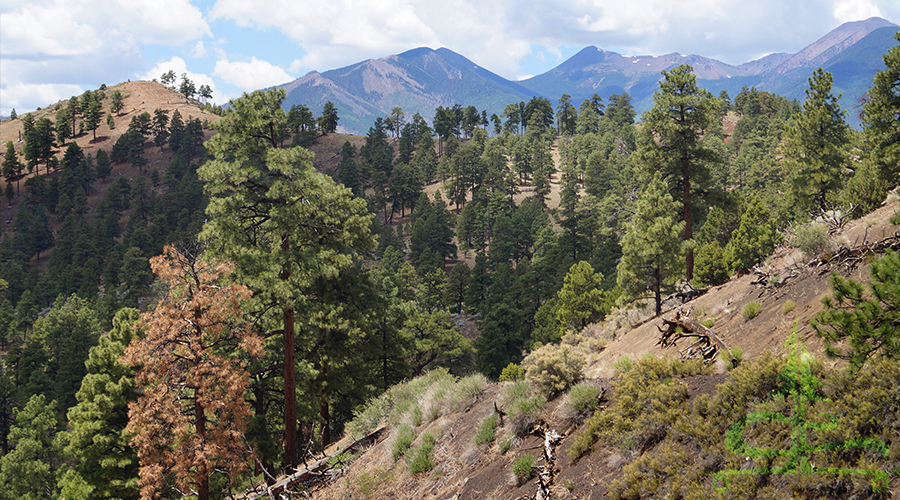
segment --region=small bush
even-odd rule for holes
[[[564,479],[563,481],[563,485],[570,493],[574,488],[574,482],[568,479]]]
[[[525,379],[533,384],[538,391],[551,398],[562,392],[581,377],[585,362],[584,354],[578,349],[571,345],[566,344],[556,345],[544,345],[530,354],[522,361],[522,366],[525,370]]]
[[[503,454],[507,453],[512,446],[515,440],[515,435],[507,435],[499,442],[498,446],[500,453]]]
[[[370,473],[367,471],[361,472],[357,479],[357,489],[361,494],[367,498],[371,498],[373,496],[375,488],[386,479],[390,477],[390,475],[380,468],[376,468]]]
[[[632,367],[632,359],[628,356],[620,356],[613,364],[615,371],[620,375],[628,372]]]
[[[890,217],[889,222],[892,224],[896,225],[900,225],[900,211],[898,211]]]
[[[412,416],[412,423],[417,427],[423,424],[423,413],[420,406],[413,407]]]
[[[755,301],[749,302],[751,303],[746,304],[742,312],[742,316],[749,320],[755,318],[761,311],[761,307],[759,303]]]
[[[792,233],[788,235],[787,243],[792,247],[800,249],[806,257],[814,257],[826,251],[829,246],[829,236],[827,227],[824,224],[813,222],[811,223],[799,226],[793,229]]]
[[[459,410],[464,407],[477,401],[477,399],[483,392],[488,383],[487,378],[481,374],[473,374],[459,380],[451,396],[450,405],[453,410]]]
[[[425,473],[431,471],[435,466],[434,460],[432,455],[436,438],[433,434],[427,432],[422,435],[420,444],[412,449],[407,455],[407,462],[411,473],[416,474]]]
[[[715,325],[716,318],[708,318],[708,319],[700,321],[700,325],[701,324],[707,328],[711,328]]]
[[[495,438],[495,430],[498,424],[499,420],[498,414],[494,413],[483,420],[477,429],[474,440],[476,445],[489,444],[493,442]]]
[[[405,454],[415,440],[415,430],[408,424],[404,423],[399,426],[397,430],[397,434],[392,445],[392,456],[395,461]]]
[[[600,387],[591,383],[584,382],[574,385],[569,393],[568,399],[565,405],[578,412],[589,410],[594,410],[599,402],[598,398],[601,391]]]
[[[531,387],[528,382],[522,381],[507,384],[501,395],[501,403],[508,415],[515,435],[520,436],[525,434],[533,423],[537,414],[546,402],[546,398],[541,394],[532,394]]]
[[[796,305],[793,301],[789,300],[783,304],[782,310],[782,314],[788,314],[794,310]]]
[[[507,367],[503,369],[499,378],[499,382],[511,381],[515,381],[523,379],[525,375],[525,370],[518,365],[514,363],[510,363]]]
[[[516,478],[519,485],[523,484],[533,477],[535,473],[534,468],[536,461],[534,456],[527,454],[516,458],[511,467],[512,473]]]

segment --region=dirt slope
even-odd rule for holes
[[[517,486],[511,472],[512,461],[524,454],[533,454],[540,465],[543,440],[533,434],[516,443],[503,455],[497,445],[475,445],[473,440],[478,424],[494,412],[494,403],[500,399],[501,385],[492,383],[472,406],[445,415],[417,430],[420,435],[427,431],[438,437],[434,453],[436,467],[431,473],[411,475],[403,460],[394,462],[390,451],[397,429],[389,424],[375,444],[336,475],[306,490],[310,497],[319,500],[351,498],[459,500],[534,498],[537,488],[536,478]],[[807,348],[822,359],[822,344],[808,325],[809,319],[822,309],[821,298],[830,294],[830,268],[805,265],[809,261],[797,249],[781,248],[761,268],[774,276],[782,276],[778,286],[764,286],[752,283],[759,277],[751,275],[739,277],[682,306],[693,310],[698,319],[716,318],[712,328],[730,347],[741,348],[746,359],[767,351],[779,353],[790,331],[796,324]],[[539,415],[539,423],[564,435],[553,467],[559,470],[550,492],[553,499],[597,499],[606,497],[608,482],[619,475],[630,459],[618,451],[598,450],[574,462],[566,454],[578,425],[562,407],[563,396],[545,405]],[[656,347],[661,319],[634,315],[619,320],[639,323],[635,328],[623,326],[604,351],[593,356],[585,372],[585,377],[612,391],[616,384],[612,365],[621,356],[637,358],[647,355],[672,356],[677,354]],[[900,226],[889,224],[888,219],[899,207],[894,203],[853,222],[832,238],[834,245],[851,245],[876,241],[900,231]],[[717,385],[728,379],[721,364],[717,374],[685,377],[683,381],[693,397],[714,392]],[[868,265],[854,269],[836,268],[838,273],[863,281],[868,280]],[[759,303],[762,311],[751,320],[740,313],[751,300]],[[331,448],[331,453],[347,447],[352,440],[345,439]],[[597,336],[604,333],[604,325],[594,325],[588,330]],[[784,305],[789,300],[795,304],[792,310],[785,312]],[[612,331],[615,325],[607,324],[605,331]],[[672,315],[671,307],[663,316]],[[509,430],[497,431],[498,437]]]

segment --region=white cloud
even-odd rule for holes
[[[216,62],[213,75],[232,85],[244,91],[250,91],[286,83],[294,79],[283,69],[268,62],[253,57],[250,62],[233,62],[223,59]]]
[[[190,53],[191,57],[196,58],[200,58],[208,56],[208,52],[204,45],[203,40],[197,41]]]
[[[67,84],[57,85],[45,84],[41,85],[23,84],[12,84],[0,88],[0,115],[7,116],[14,107],[18,113],[25,113],[70,97],[84,92],[80,86]]]
[[[269,0],[265,3],[247,0],[218,0],[209,12],[211,20],[229,20],[240,26],[279,30],[298,44],[305,54],[290,66],[295,73],[341,67],[368,58],[384,56],[420,46],[447,47],[466,56],[482,66],[508,77],[522,73],[520,63],[526,58],[538,56],[535,50],[592,45],[632,54],[699,53],[737,64],[750,60],[753,55],[766,52],[797,51],[837,26],[834,16],[844,21],[878,15],[899,15],[895,0],[805,0],[794,2],[779,0],[638,0],[613,2],[606,0],[533,0],[526,7],[514,0],[383,0],[379,1],[329,0]]]
[[[839,0],[835,2],[833,13],[834,18],[841,22],[853,21],[867,19],[871,17],[882,17],[880,9],[870,1],[866,0]]]

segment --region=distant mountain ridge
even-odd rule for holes
[[[725,89],[733,98],[744,85],[803,100],[808,77],[820,66],[834,74],[834,94],[843,93],[842,106],[848,113],[848,122],[858,124],[856,105],[870,84],[874,73],[883,67],[882,56],[894,43],[893,35],[899,26],[880,17],[865,20],[843,24],[795,54],[778,53],[735,66],[703,56],[674,53],[656,56],[625,56],[592,46],[586,47],[556,67],[542,74],[517,82],[506,79],[445,48],[433,49],[422,47],[379,59],[372,59],[321,73],[315,71],[282,86],[288,95],[283,105],[304,104],[317,113],[327,100],[334,102],[339,111],[341,129],[351,133],[364,134],[377,116],[386,116],[394,106],[400,106],[409,118],[417,112],[430,121],[437,106],[474,105],[480,110],[500,114],[506,104],[543,96],[554,102],[564,93],[570,94],[575,105],[596,93],[606,99],[612,94],[628,92],[638,113],[650,108],[662,71],[686,63],[693,67],[700,85],[716,94]]]

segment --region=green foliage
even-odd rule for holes
[[[846,147],[849,141],[850,128],[844,121],[845,112],[839,106],[837,97],[831,93],[833,82],[832,74],[819,68],[811,75],[802,111],[785,129],[783,151],[785,158],[785,166],[791,173],[791,193],[798,207],[807,208],[817,207],[827,211],[842,183],[842,171],[847,158]]]
[[[504,382],[508,381],[512,382],[517,381],[524,379],[525,375],[525,370],[521,367],[513,362],[508,365],[503,370],[499,378],[499,382]]]
[[[540,393],[532,394],[532,389],[530,384],[525,381],[518,381],[506,384],[501,393],[500,401],[509,418],[516,436],[523,436],[534,422],[538,413],[547,401],[546,397]]]
[[[621,375],[630,371],[633,366],[633,362],[631,356],[623,355],[616,359],[616,361],[612,364],[617,373]]]
[[[392,456],[395,461],[405,454],[415,440],[416,436],[415,430],[408,424],[404,423],[397,428],[396,435],[391,447]]]
[[[815,222],[806,224],[795,227],[792,232],[788,235],[787,242],[790,246],[800,249],[807,258],[810,258],[818,256],[829,248],[829,236],[827,227],[823,224]]]
[[[641,450],[648,449],[665,438],[672,424],[687,411],[688,390],[685,384],[672,378],[681,375],[703,373],[706,369],[699,360],[685,361],[647,357],[633,364],[630,370],[620,375],[613,399],[616,403],[611,407],[593,415],[573,438],[570,454],[573,458],[578,458],[590,450],[599,440],[602,444]]]
[[[506,435],[498,444],[498,448],[501,454],[504,455],[508,452],[516,438],[514,435]]]
[[[525,454],[515,459],[511,467],[511,471],[516,478],[519,485],[525,482],[535,476],[535,469],[536,461],[535,457],[529,454]]]
[[[464,377],[459,380],[450,398],[449,403],[452,409],[456,410],[474,403],[484,391],[488,383],[487,378],[483,375],[477,373]]]
[[[434,446],[437,438],[429,432],[424,432],[420,438],[420,444],[410,450],[406,455],[406,460],[411,474],[421,474],[431,471],[435,466],[433,455]]]
[[[742,316],[749,320],[755,318],[761,311],[761,305],[755,301],[751,301],[745,305],[742,311]]]
[[[872,158],[882,177],[891,185],[896,184],[900,178],[900,131],[897,127],[896,111],[900,106],[900,89],[897,84],[900,74],[900,44],[891,48],[883,57],[886,68],[875,75],[872,86],[867,91],[868,98],[863,107],[862,118],[866,139],[872,150]],[[895,33],[894,38],[900,42],[900,35]]]
[[[581,378],[583,369],[586,361],[584,353],[579,349],[571,345],[566,344],[556,345],[550,344],[541,347],[529,354],[522,362],[522,367],[525,371],[525,380],[532,384],[538,392],[550,398],[555,397]]]
[[[648,288],[648,282],[654,295],[656,315],[661,313],[662,292],[669,280],[681,272],[684,252],[689,247],[682,239],[683,221],[677,221],[678,205],[667,191],[665,186],[658,176],[654,176],[643,189],[638,200],[633,218],[626,226],[626,232],[621,241],[622,258],[618,266],[617,282],[631,297],[640,298]]]
[[[694,276],[699,284],[715,286],[720,285],[728,281],[730,277],[728,262],[725,257],[725,253],[723,249],[716,240],[699,245],[695,253],[695,272]]]
[[[138,462],[136,453],[128,444],[129,437],[124,431],[127,420],[127,405],[138,398],[134,380],[135,369],[119,361],[130,341],[143,333],[134,330],[139,315],[136,309],[125,308],[117,312],[113,320],[113,328],[107,335],[101,336],[98,344],[91,348],[86,364],[87,370],[77,394],[78,403],[68,410],[69,431],[60,435],[61,441],[70,457],[75,459],[75,468],[84,482],[89,485],[97,498],[136,498],[139,492],[137,472]]]
[[[889,222],[892,224],[896,225],[900,225],[900,212],[897,212],[891,216]]]
[[[489,444],[493,442],[495,438],[495,430],[499,422],[499,414],[494,413],[482,420],[477,429],[474,439],[475,444],[478,445]]]
[[[786,315],[793,311],[795,309],[796,305],[792,300],[787,300],[783,305],[782,310],[782,314]]]
[[[4,498],[14,498],[32,500],[49,500],[57,497],[57,482],[56,473],[61,465],[58,447],[54,444],[53,439],[58,425],[55,408],[55,402],[47,402],[43,395],[33,395],[24,406],[13,410],[14,422],[10,429],[9,440],[12,447],[10,452],[0,457],[0,492]]]
[[[731,273],[740,272],[744,273],[748,271],[762,259],[771,254],[780,239],[770,212],[765,206],[760,198],[755,196],[741,218],[739,227],[734,232],[723,253],[723,257],[728,264]]]
[[[565,278],[562,289],[557,293],[556,314],[560,323],[569,328],[579,330],[594,322],[602,320],[609,308],[605,303],[602,289],[603,275],[594,271],[590,264],[583,260],[571,266]]]
[[[810,324],[826,342],[826,354],[830,357],[838,357],[849,361],[851,371],[857,371],[872,358],[883,357],[894,360],[900,355],[900,330],[897,326],[900,321],[900,253],[890,252],[883,257],[873,262],[870,267],[871,279],[867,288],[851,279],[843,278],[835,274],[830,280],[834,295],[823,299],[826,310],[816,315]]]
[[[577,412],[590,411],[594,410],[599,403],[599,396],[601,392],[601,388],[597,385],[589,382],[581,382],[573,386],[569,392],[568,397],[566,401],[566,405]]]

